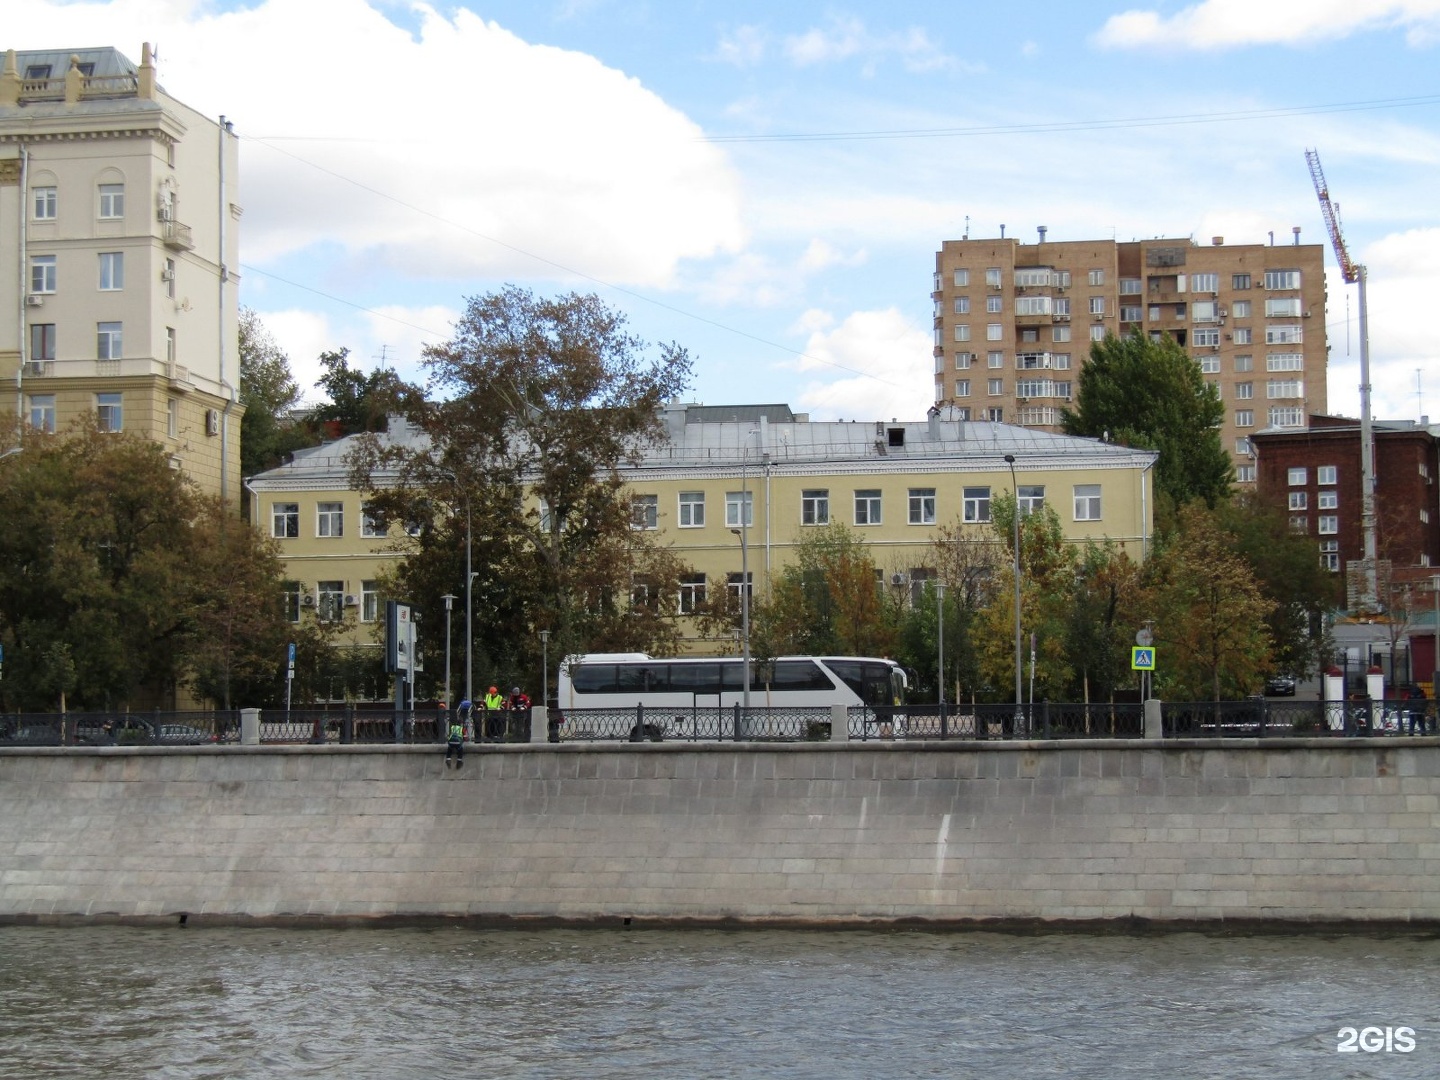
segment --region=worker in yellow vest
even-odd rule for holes
[[[485,716],[484,721],[484,731],[487,739],[498,739],[503,736],[505,719],[504,715],[505,699],[495,686],[491,686],[484,699]]]

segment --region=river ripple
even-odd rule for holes
[[[768,1078],[985,1077],[989,1078],[1430,1077],[1440,1075],[1440,941],[1424,938],[1010,936],[972,933],[609,931],[57,929],[0,928],[0,1078],[377,1078]],[[1415,1051],[1337,1054],[1339,1029],[1367,1025],[1415,1028]]]

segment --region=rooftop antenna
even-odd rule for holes
[[[385,368],[390,367],[388,356],[388,345],[382,344],[380,355],[373,357],[379,362],[380,368]]]
[[[963,238],[965,240],[969,240],[970,224],[970,217],[967,213],[965,217],[965,226]]]
[[[1423,393],[1422,368],[1415,368],[1417,389],[1416,390],[1417,398],[1417,415],[1422,417],[1425,415],[1423,403]]]

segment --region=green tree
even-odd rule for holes
[[[691,368],[687,354],[675,344],[653,348],[627,331],[625,318],[593,296],[540,297],[524,289],[509,287],[469,301],[451,342],[426,348],[427,387],[398,387],[393,395],[418,435],[401,439],[364,438],[353,458],[353,480],[384,513],[434,523],[422,531],[403,573],[404,586],[463,594],[466,520],[475,554],[476,651],[498,670],[538,671],[538,629],[549,629],[551,655],[645,644],[660,652],[674,646],[672,598],[678,593],[683,564],[660,551],[644,527],[635,529],[630,496],[618,477],[619,466],[665,436],[660,406],[683,392]],[[423,625],[428,636],[442,623],[433,605]]]
[[[302,398],[292,375],[288,358],[253,309],[241,307],[239,323],[240,353],[240,401],[245,407],[241,428],[241,475],[250,476],[280,464],[288,453],[317,441],[313,431],[305,425],[294,422],[289,415]]]
[[[1156,682],[1163,695],[1184,700],[1220,700],[1257,693],[1272,662],[1272,644],[1268,623],[1275,604],[1265,597],[1246,559],[1234,549],[1232,537],[1222,528],[1214,513],[1197,506],[1182,508],[1176,527],[1148,568],[1150,596],[1147,605],[1154,618],[1158,660]]]
[[[322,353],[319,360],[324,372],[316,383],[329,399],[313,412],[314,422],[332,427],[330,434],[334,437],[385,430],[388,414],[401,408],[410,391],[391,368],[379,368],[367,374],[350,367],[348,361],[349,349],[343,348]]]
[[[1074,409],[1064,411],[1063,426],[1066,434],[1099,438],[1124,445],[1159,451],[1154,477],[1158,508],[1163,515],[1196,499],[1213,508],[1229,494],[1232,466],[1219,437],[1225,410],[1217,390],[1202,377],[1198,363],[1169,337],[1154,343],[1137,331],[1123,338],[1110,335],[1091,346],[1090,357],[1079,373]]]
[[[1072,685],[1073,696],[1088,702],[1112,700],[1115,688],[1132,681],[1129,651],[1134,632],[1143,624],[1139,606],[1143,597],[1141,570],[1122,550],[1108,543],[1104,545],[1087,543],[1077,561],[1066,621],[1066,651],[1075,681]]]

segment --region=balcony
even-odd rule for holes
[[[190,251],[194,249],[194,243],[191,228],[187,225],[173,221],[161,221],[161,238],[166,247],[174,250],[185,251]]]

